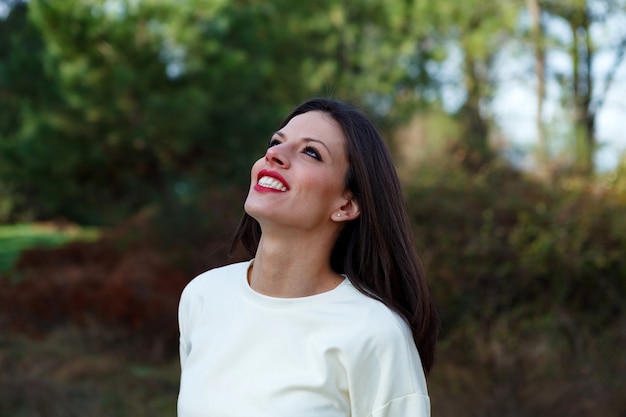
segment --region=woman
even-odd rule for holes
[[[232,416],[346,417],[429,416],[431,411],[424,377],[432,365],[439,321],[414,249],[400,185],[389,154],[377,130],[363,113],[340,101],[316,97],[295,108],[270,140],[266,154],[253,165],[245,212],[234,239],[233,250],[241,244],[254,259],[205,272],[191,281],[182,294],[179,311],[181,363],[182,371],[178,407],[179,417]]]

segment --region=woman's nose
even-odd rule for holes
[[[266,161],[276,164],[283,168],[287,168],[289,165],[289,161],[282,146],[283,145],[275,145],[268,148],[266,152],[266,156],[265,157]]]

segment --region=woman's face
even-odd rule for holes
[[[339,124],[329,115],[320,111],[311,111],[294,117],[281,129],[272,136],[266,154],[253,165],[251,173],[251,186],[245,204],[245,211],[262,225],[270,223],[305,229],[313,229],[332,221],[342,219],[336,215],[349,200],[349,194],[345,189],[345,178],[348,167],[344,134]]]

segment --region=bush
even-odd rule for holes
[[[486,327],[503,314],[545,315],[559,311],[583,320],[590,325],[602,327],[608,324],[615,315],[623,312],[623,302],[626,298],[626,260],[623,255],[626,244],[626,201],[621,193],[588,183],[561,182],[552,186],[525,177],[509,168],[496,165],[472,176],[456,172],[424,175],[408,189],[408,204],[432,283],[442,311],[445,328],[451,329],[469,319],[479,319]]]
[[[439,358],[431,379],[433,404],[438,404],[440,416],[560,415],[579,416],[591,415],[620,416],[625,412],[619,380],[626,367],[620,347],[626,342],[626,260],[623,255],[626,247],[626,195],[615,183],[604,187],[595,182],[561,179],[552,185],[526,177],[508,167],[495,164],[472,176],[449,166],[442,170],[423,168],[407,191],[408,204],[430,282],[442,317],[443,331],[439,346]]]

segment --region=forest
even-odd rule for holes
[[[428,379],[433,417],[622,416],[626,414],[626,309],[626,0],[512,0],[504,2],[434,0],[315,0],[0,0],[0,383],[0,416],[175,416],[179,374],[176,306],[183,287],[199,272],[235,261],[228,253],[232,234],[241,216],[252,163],[264,152],[271,134],[294,106],[310,97],[327,95],[357,104],[375,120],[394,156],[418,247],[442,322],[435,365]]]

